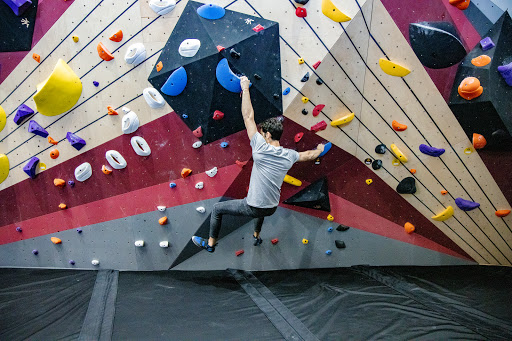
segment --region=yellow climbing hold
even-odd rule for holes
[[[304,59],[302,58],[298,58],[298,63],[300,64],[304,64]]]
[[[79,41],[79,37],[77,36],[72,36],[72,40],[76,43]]]
[[[303,98],[302,96],[302,101],[303,103],[307,103],[309,100],[309,98],[304,96]]]
[[[403,154],[395,144],[391,144],[390,146],[391,150],[396,157],[398,159],[402,162],[404,163],[408,161],[407,157]]]
[[[327,17],[336,22],[345,22],[351,20],[351,17],[348,16],[343,13],[333,4],[331,0],[322,0],[322,13]]]
[[[0,183],[2,183],[8,177],[10,165],[9,164],[9,160],[7,156],[3,154],[0,154]]]
[[[334,219],[334,218],[330,213],[327,217],[328,222],[329,221],[333,221]]]
[[[39,164],[39,168],[41,171],[46,170],[47,167],[45,163],[40,162]]]
[[[448,206],[446,209],[439,214],[435,216],[432,217],[433,220],[440,221],[444,221],[451,217],[454,213],[454,210],[452,206]]]
[[[398,77],[403,77],[409,74],[410,70],[400,65],[386,59],[380,57],[379,61],[379,65],[383,71],[387,74]]]
[[[303,183],[299,180],[295,178],[288,175],[285,175],[284,182],[285,182],[294,186],[301,186],[302,184]]]
[[[82,84],[80,79],[66,63],[63,59],[59,59],[51,75],[44,81],[37,85],[37,91],[33,98],[40,113],[46,116],[53,116],[61,114],[67,111],[73,107],[79,99],[82,92]]]
[[[0,106],[0,130],[1,132],[4,128],[6,124],[6,114],[4,109]]]
[[[303,239],[302,242],[304,245],[308,244],[309,241],[307,239]]]
[[[373,182],[373,180],[371,179],[366,179],[365,181],[367,185],[371,185]]]
[[[400,166],[400,164],[401,164],[399,159],[395,158],[392,162],[393,166]]]
[[[355,115],[354,113],[350,113],[350,114],[344,116],[338,119],[331,121],[331,126],[335,127],[343,124],[347,124],[348,123],[354,119]]]
[[[469,147],[465,149],[464,148],[464,153],[469,155],[470,154],[472,153],[472,149]]]

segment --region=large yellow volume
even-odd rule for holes
[[[440,221],[444,221],[451,217],[454,213],[454,210],[452,206],[448,206],[446,209],[439,214],[435,216],[432,217],[433,220]]]
[[[7,178],[9,173],[9,169],[10,165],[9,164],[9,160],[7,156],[3,154],[0,154],[0,183],[2,183]]]
[[[65,112],[72,108],[78,101],[82,92],[82,84],[80,79],[68,65],[61,59],[59,59],[51,75],[44,81],[37,85],[37,91],[33,98],[40,113],[47,116],[54,116]]]
[[[343,13],[333,4],[331,0],[323,0],[322,3],[322,13],[327,17],[336,22],[343,22],[350,21],[351,17],[348,16]]]
[[[299,180],[295,178],[288,175],[285,175],[284,182],[290,184],[294,186],[301,186],[302,184],[303,183]]]
[[[0,133],[3,130],[6,124],[6,114],[4,109],[0,106]]]
[[[383,71],[387,74],[398,77],[403,77],[410,73],[410,70],[398,64],[383,58],[379,58],[379,65]]]

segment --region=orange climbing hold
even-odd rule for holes
[[[102,172],[107,175],[111,174],[114,171],[108,167],[109,166],[103,165],[102,166]]]
[[[54,140],[51,136],[48,136],[48,141],[50,144],[57,145],[58,143],[58,142]]]
[[[235,163],[241,168],[242,168],[246,165],[248,161],[243,162],[238,160],[236,160]]]
[[[409,234],[415,231],[415,226],[412,224],[408,222],[406,222],[404,226],[406,232]]]
[[[473,147],[476,149],[481,149],[485,147],[487,143],[487,142],[484,136],[480,134],[474,133],[473,132],[473,137],[472,141],[473,143]]]
[[[449,192],[446,190],[441,190],[441,194],[444,195],[445,195]]]
[[[168,220],[168,219],[165,215],[163,218],[162,216],[159,220],[159,224],[161,225],[163,225],[167,224]]]
[[[40,63],[40,56],[38,54],[34,53],[33,53],[32,57],[36,62]]]
[[[470,3],[470,0],[449,0],[449,3],[454,6],[461,10],[464,10],[468,8]]]
[[[410,169],[410,173],[413,174],[417,173],[416,172],[416,169]]]
[[[181,174],[182,178],[186,178],[188,176],[192,173],[192,170],[187,168],[183,168],[181,172]]]
[[[123,33],[122,30],[119,30],[118,32],[113,35],[109,38],[112,41],[118,42],[122,41],[123,37]]]
[[[482,67],[487,65],[491,62],[491,58],[489,56],[485,55],[480,55],[480,56],[473,58],[471,61],[472,64],[478,67]]]
[[[62,209],[67,209],[67,205],[63,203],[61,203],[60,205],[59,203],[59,208]]]
[[[63,241],[59,238],[55,237],[51,237],[51,239],[52,243],[57,244],[61,244],[62,242]]]
[[[66,185],[66,181],[65,180],[56,178],[55,180],[54,178],[54,185],[57,187],[61,187],[61,188],[65,186]]]
[[[54,159],[58,158],[59,154],[59,151],[56,149],[52,149],[54,150],[50,151],[50,156],[53,160]]]
[[[467,100],[471,100],[480,96],[483,92],[483,88],[484,87],[480,86],[480,82],[477,78],[473,77],[466,77],[461,83],[458,88],[458,92],[460,96]]]
[[[111,106],[107,106],[108,114],[109,115],[118,115],[117,111],[114,110]]]
[[[162,70],[163,66],[163,62],[161,61],[159,61],[156,66],[156,71],[159,72]]]
[[[399,131],[403,131],[407,129],[407,125],[403,124],[400,123],[395,120],[392,121],[392,126],[394,130]]]
[[[101,42],[97,45],[97,50],[100,57],[101,58],[106,61],[110,61],[110,60],[114,59],[114,57]]]
[[[500,217],[504,217],[510,214],[511,210],[497,210],[495,213],[496,216]]]

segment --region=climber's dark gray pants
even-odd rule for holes
[[[222,222],[222,216],[225,214],[236,216],[244,216],[257,218],[255,229],[255,232],[260,232],[264,221],[264,217],[272,215],[276,211],[277,207],[271,208],[258,208],[247,205],[246,199],[240,199],[238,200],[231,200],[218,203],[214,205],[210,222],[210,237],[217,239],[218,238]]]

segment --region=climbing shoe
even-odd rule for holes
[[[195,245],[211,253],[215,251],[215,246],[209,246],[208,244],[208,240],[197,236],[192,236],[192,240]]]
[[[262,243],[262,239],[259,237],[255,237],[253,234],[253,238],[254,240],[253,245],[256,246],[260,245]]]

